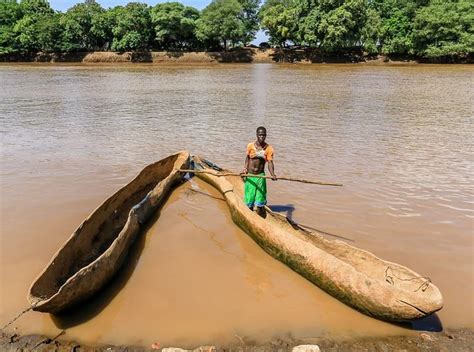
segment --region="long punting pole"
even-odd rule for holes
[[[272,176],[262,175],[246,174],[242,174],[230,172],[216,172],[205,170],[183,169],[177,170],[185,173],[206,173],[211,174],[215,176],[232,176],[251,177],[264,178],[268,179],[272,179]],[[331,186],[343,186],[343,184],[327,182],[310,180],[291,177],[277,177],[276,180],[281,180],[313,184]]]

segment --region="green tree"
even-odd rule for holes
[[[299,16],[298,9],[293,0],[267,0],[261,8],[259,12],[259,16],[262,28],[265,29],[266,33],[269,37],[269,42],[275,45],[285,46],[288,41],[297,42],[296,37],[298,33]]]
[[[61,40],[62,36],[62,28],[60,24],[60,19],[62,15],[58,13],[47,16],[41,16],[38,20],[35,27],[37,31],[37,37],[39,49],[44,52],[56,52],[62,50],[61,46],[62,42]]]
[[[49,2],[46,0],[21,0],[20,5],[22,12],[25,16],[32,16],[51,15],[55,12],[53,10],[50,6]]]
[[[113,34],[113,39],[111,48],[116,51],[137,50],[143,50],[148,48],[152,37],[152,26],[149,6],[142,3],[132,2],[123,7],[115,7],[111,13],[114,22],[112,30]]]
[[[401,8],[402,9],[394,9],[391,13],[389,17],[382,20],[381,36],[382,48],[382,52],[385,54],[413,54],[413,30],[412,21],[405,9]]]
[[[61,14],[54,12],[47,1],[43,0],[22,0],[20,4],[20,8],[24,16],[16,22],[13,28],[15,36],[15,40],[19,45],[19,50],[23,52],[33,52],[42,51],[46,52],[59,51],[61,48],[61,43],[62,29],[60,25],[60,20]]]
[[[259,28],[259,24],[258,13],[261,0],[238,0],[242,7],[241,17],[244,24],[246,35],[243,39],[245,45],[255,39],[255,35]]]
[[[49,15],[37,15],[39,16],[29,15],[25,16],[16,23],[14,27],[14,31],[16,35],[16,40],[19,44],[21,52],[33,52],[42,51],[46,52],[61,51],[61,39],[60,14],[51,14]]]
[[[23,16],[20,6],[15,0],[0,0],[0,55],[11,54],[16,52],[20,49],[16,39],[14,31],[14,26],[17,21]]]
[[[111,29],[107,22],[102,19],[105,17],[105,10],[94,0],[87,0],[83,3],[77,4],[68,10],[61,19],[61,24],[64,29],[62,46],[64,51],[88,50],[92,50],[103,47],[108,40],[110,40],[111,34]]]
[[[151,9],[151,19],[156,35],[155,39],[159,47],[165,49],[189,48],[195,46],[197,41],[195,33],[196,27],[196,22],[199,17],[199,11],[193,7],[185,6],[183,4],[176,2],[158,4]]]
[[[97,45],[103,49],[107,50],[110,49],[114,38],[113,32],[113,28],[116,22],[116,16],[113,10],[106,10],[103,12],[98,13],[92,17],[92,27],[91,31],[95,36],[97,40]]]
[[[379,33],[379,43],[381,47],[381,52],[385,54],[414,54],[413,33],[413,24],[417,9],[421,8],[427,4],[430,0],[373,0],[369,2],[369,8],[375,10],[379,15],[381,23]]]
[[[348,0],[344,1],[334,0],[321,0],[319,1],[308,1],[309,9],[307,16],[300,19],[301,23],[298,35],[301,41],[312,46],[319,47],[326,51],[334,51],[354,47],[360,42],[361,34],[361,30],[364,26],[366,21],[367,0]]]
[[[245,25],[241,16],[243,9],[240,3],[236,0],[213,0],[202,12],[201,16],[197,21],[196,34],[199,40],[205,42],[222,41],[225,50],[227,50],[227,43],[230,42],[235,43],[244,42],[247,37]]]
[[[284,45],[287,41],[297,44],[303,44],[311,47],[320,48],[325,51],[336,51],[354,47],[361,44],[362,36],[366,36],[365,40],[372,42],[372,51],[377,39],[374,30],[375,23],[370,27],[366,27],[368,0],[267,0],[261,9],[260,16],[262,27],[266,29],[272,43]],[[374,11],[371,15],[377,14]],[[375,22],[375,17],[371,19]]]
[[[11,26],[15,24],[15,22],[23,16],[20,5],[18,4],[16,0],[0,0],[0,26],[6,25]]]
[[[361,43],[364,50],[370,54],[376,54],[379,50],[378,46],[380,38],[381,32],[382,20],[379,14],[376,10],[372,8],[368,8],[365,23],[361,30]]]
[[[462,55],[474,52],[474,3],[470,0],[449,1],[434,0],[426,7],[422,8],[417,12],[414,23],[414,44],[416,52],[422,56],[431,57]]]

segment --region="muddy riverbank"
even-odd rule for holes
[[[413,336],[372,337],[342,340],[313,337],[298,340],[287,337],[275,338],[269,343],[262,345],[258,345],[237,335],[235,344],[227,346],[200,346],[188,351],[205,352],[244,351],[252,352],[275,351],[291,351],[295,346],[304,345],[317,345],[322,352],[349,351],[468,351],[474,351],[474,331],[469,329],[461,329],[457,330],[448,330],[436,333],[430,332],[423,332]],[[67,339],[67,332],[63,332],[58,336],[27,335],[21,336],[16,333],[1,332],[0,339],[0,350],[5,351],[72,351],[76,352],[87,351],[147,351],[160,350],[168,352],[185,352],[177,346],[169,350],[170,346],[160,346],[159,340],[150,346],[117,346],[111,345],[87,346]]]
[[[341,53],[322,53],[313,49],[277,49],[239,48],[227,51],[177,52],[168,51],[158,52],[147,51],[143,52],[86,52],[64,53],[42,53],[16,54],[0,57],[0,61],[7,62],[16,62],[87,63],[121,63],[188,64],[238,63],[288,63],[303,64],[326,63],[358,63],[379,65],[383,64],[450,63],[473,63],[473,55],[461,57],[425,58],[407,55],[403,56],[393,56],[369,55],[360,51],[352,51]]]

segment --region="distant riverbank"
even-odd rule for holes
[[[335,53],[330,54],[308,49],[272,49],[240,48],[227,51],[203,52],[182,52],[164,51],[156,52],[152,51],[140,52],[102,52],[50,53],[18,54],[0,57],[0,61],[7,62],[43,62],[60,63],[64,62],[81,63],[151,63],[155,64],[178,63],[202,64],[225,63],[294,63],[301,64],[324,63],[362,63],[366,64],[415,63],[473,63],[473,54],[465,57],[429,59],[411,56],[384,56],[380,55],[374,56],[367,55],[361,52]]]

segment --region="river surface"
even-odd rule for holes
[[[256,126],[267,126],[267,141],[274,146],[276,175],[344,183],[343,188],[283,182],[269,182],[269,206],[298,222],[322,232],[329,239],[339,239],[372,252],[385,259],[406,265],[434,282],[444,295],[445,307],[433,318],[408,326],[397,326],[369,318],[342,304],[263,252],[245,233],[233,225],[228,209],[217,191],[196,179],[179,187],[138,240],[123,271],[97,298],[60,317],[30,311],[13,324],[22,333],[43,333],[54,335],[65,328],[67,338],[87,343],[152,344],[192,347],[204,344],[262,343],[282,336],[299,338],[395,335],[415,333],[413,329],[474,328],[474,226],[473,85],[474,71],[471,66],[412,65],[408,66],[324,65],[297,66],[272,64],[179,66],[126,65],[95,66],[73,65],[0,65],[1,207],[0,325],[27,307],[26,294],[35,277],[83,219],[107,197],[129,181],[146,165],[184,148],[206,157],[219,165],[239,172],[243,166],[246,144],[254,139]]]

